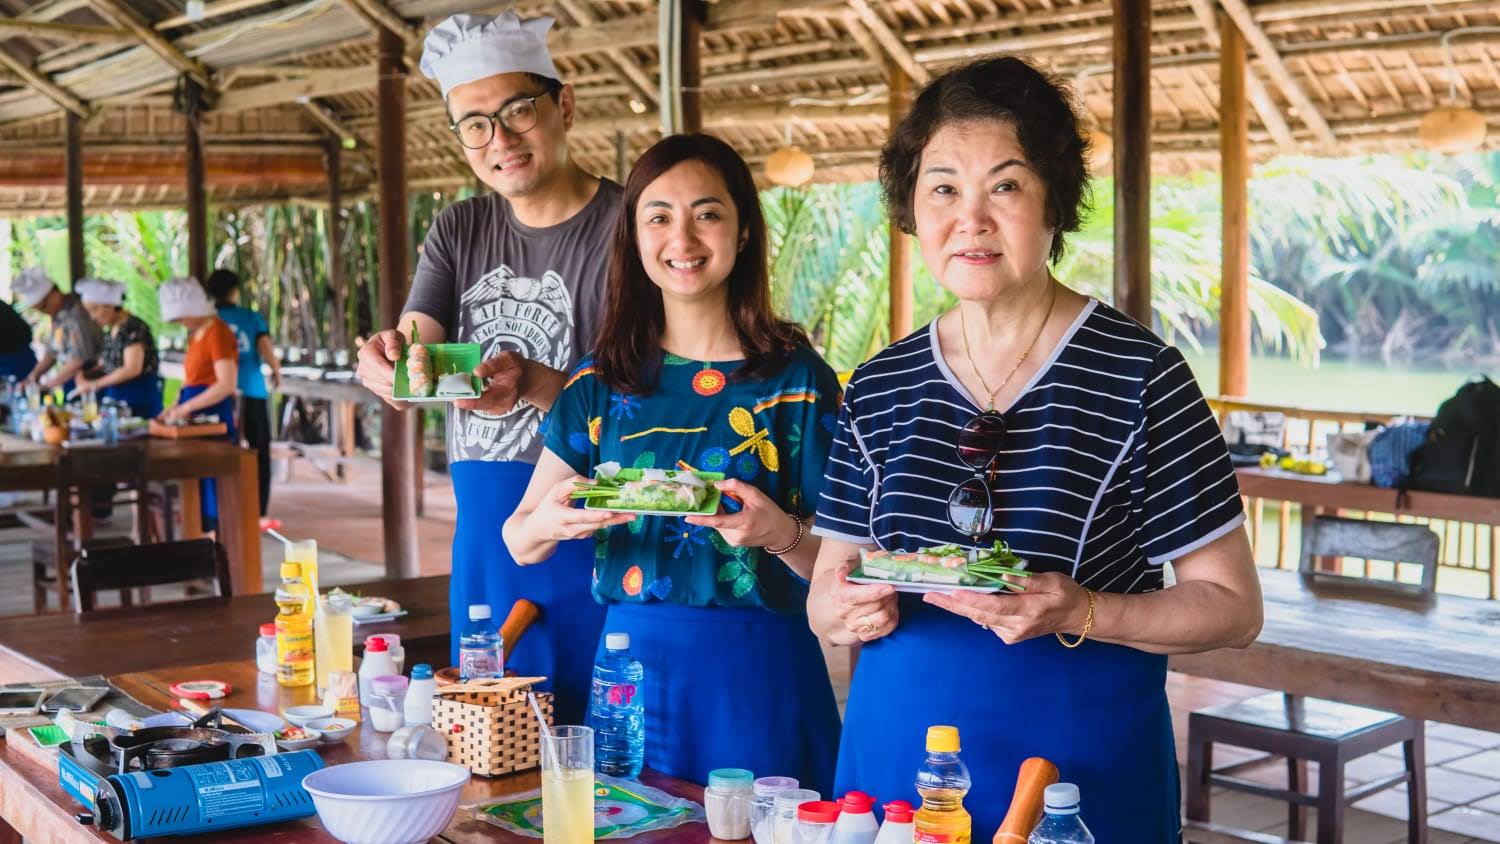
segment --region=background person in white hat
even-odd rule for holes
[[[43,336],[43,354],[25,380],[36,383],[44,390],[51,390],[60,386],[71,392],[73,377],[96,357],[102,338],[101,330],[89,317],[76,293],[63,294],[41,267],[31,267],[21,273],[12,283],[13,295],[18,303],[50,317],[50,326]]]
[[[104,334],[97,360],[76,378],[79,389],[96,391],[102,397],[126,404],[134,417],[153,418],[162,411],[162,383],[158,372],[159,360],[154,337],[148,325],[124,307],[125,284],[85,277],[75,287],[87,312]]]
[[[458,14],[448,18],[429,33],[421,63],[424,73],[438,81],[446,102],[454,139],[478,178],[494,192],[449,206],[436,220],[427,237],[404,311],[396,327],[377,334],[359,351],[359,377],[370,390],[390,400],[394,366],[415,323],[424,342],[479,342],[486,360],[475,372],[488,383],[482,398],[456,403],[448,421],[448,455],[458,508],[450,598],[455,656],[469,604],[487,604],[502,618],[516,598],[528,598],[544,608],[542,618],[512,655],[511,664],[519,673],[552,677],[559,723],[581,723],[604,609],[591,596],[593,549],[589,540],[561,544],[550,565],[519,568],[501,538],[501,523],[521,500],[541,448],[540,425],[570,370],[589,349],[601,314],[608,246],[621,199],[621,186],[583,171],[570,155],[566,136],[575,119],[574,91],[562,83],[544,44],[551,18],[522,19],[509,11],[499,16]]]
[[[165,409],[159,417],[165,421],[189,420],[196,415],[216,415],[228,428],[225,440],[238,443],[234,417],[234,407],[237,385],[238,347],[233,331],[217,314],[216,308],[204,289],[195,278],[173,278],[158,289],[161,319],[184,326],[188,333],[183,382],[176,404]],[[216,524],[217,507],[214,483],[204,481],[200,483],[204,528],[209,529]]]

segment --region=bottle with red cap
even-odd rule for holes
[[[795,844],[832,844],[835,825],[840,815],[840,804],[829,801],[808,801],[798,805]]]
[[[383,636],[373,635],[368,637],[365,642],[365,649],[358,672],[359,691],[361,703],[366,706],[374,705],[373,681],[375,677],[399,674],[389,648],[389,643]]]
[[[884,805],[884,821],[875,840],[875,844],[912,844],[914,837],[914,809],[911,803],[903,800],[896,800]]]
[[[833,844],[874,844],[879,831],[872,809],[875,802],[875,798],[861,791],[849,791],[838,803],[840,813],[834,829]]]

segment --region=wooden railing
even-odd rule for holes
[[[1439,589],[1474,596],[1500,597],[1500,567],[1496,567],[1500,549],[1500,526],[1455,520],[1419,518],[1372,511],[1352,511],[1343,514],[1356,517],[1391,520],[1429,525],[1442,539],[1439,566]],[[1372,426],[1388,424],[1398,416],[1387,413],[1320,409],[1300,406],[1220,398],[1208,399],[1222,426],[1231,411],[1273,412],[1283,414],[1286,422],[1282,435],[1282,448],[1318,459],[1326,458],[1327,434],[1362,431]],[[1266,524],[1266,499],[1252,497],[1247,499],[1251,540],[1259,564],[1284,569],[1297,569],[1301,545],[1301,526],[1299,503],[1291,501],[1271,501],[1275,514],[1274,526]],[[1426,420],[1431,417],[1404,415],[1407,419]],[[1267,535],[1274,528],[1274,538]]]

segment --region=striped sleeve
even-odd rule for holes
[[[876,483],[876,474],[859,439],[853,412],[852,392],[855,385],[851,383],[845,394],[839,413],[829,454],[813,532],[820,536],[862,545],[876,544],[871,532],[871,509]]]
[[[1145,470],[1142,522],[1142,546],[1151,565],[1155,565],[1184,556],[1237,528],[1245,518],[1239,488],[1222,433],[1187,363],[1177,349],[1167,346],[1157,355],[1149,371],[1143,396],[1144,412],[1140,430]]]

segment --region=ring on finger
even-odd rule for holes
[[[862,626],[862,632],[867,635],[871,635],[877,631],[877,626],[872,623],[868,615],[861,615],[860,619]]]

